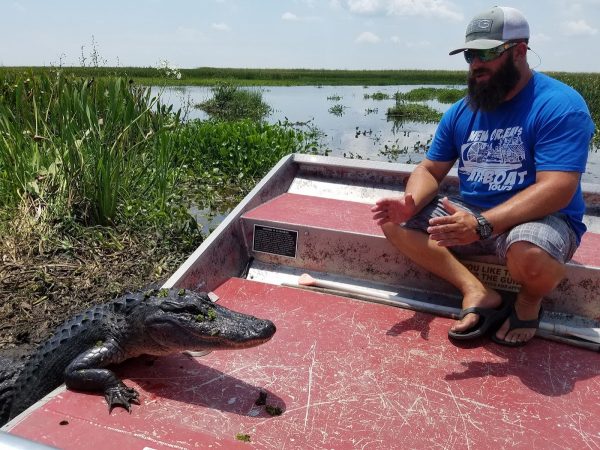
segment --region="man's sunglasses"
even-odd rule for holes
[[[481,50],[475,50],[469,49],[464,51],[464,56],[467,63],[471,64],[476,57],[482,62],[489,62],[494,60],[500,57],[504,52],[519,44],[516,42],[511,43],[506,43],[499,46],[491,49]]]

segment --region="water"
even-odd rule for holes
[[[416,163],[423,159],[423,150],[433,136],[437,127],[437,123],[404,122],[398,123],[386,120],[386,111],[395,104],[393,97],[396,92],[407,92],[422,86],[395,85],[366,87],[360,86],[310,86],[270,87],[262,88],[263,100],[273,108],[273,113],[266,119],[272,123],[288,120],[293,123],[309,123],[323,132],[322,143],[331,150],[331,155],[385,161]],[[206,100],[212,96],[212,91],[206,87],[166,88],[161,94],[162,102],[171,102],[176,109],[183,108],[189,119],[207,119],[206,114],[200,110],[189,106]],[[600,183],[600,151],[594,149],[589,156],[587,171],[583,176],[583,181]],[[427,105],[441,112],[445,111],[451,106],[434,101],[426,101]],[[386,100],[365,99],[365,94],[371,95],[380,91],[390,97]],[[342,115],[333,114],[328,110],[335,105],[342,105]],[[463,88],[460,86],[428,86],[438,87]]]

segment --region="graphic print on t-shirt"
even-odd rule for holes
[[[468,176],[467,181],[487,185],[489,191],[511,191],[516,186],[523,184],[527,173],[522,164],[525,159],[525,146],[522,140],[522,126],[506,128],[497,128],[492,131],[486,130],[472,131],[466,143],[461,146],[461,154],[462,164],[458,171]]]

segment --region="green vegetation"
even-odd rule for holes
[[[235,122],[193,121],[186,126],[177,137],[175,145],[185,156],[181,163],[187,166],[188,177],[181,183],[188,199],[200,209],[222,212],[227,211],[236,204],[273,165],[282,157],[293,152],[316,153],[320,151],[317,134],[310,131],[300,131],[288,124],[270,125],[266,123],[245,120]]]
[[[239,433],[237,434],[236,435],[236,440],[238,440],[244,442],[251,442],[251,437],[249,434],[243,433]]]
[[[328,109],[328,112],[336,116],[342,116],[344,113],[345,106],[341,104],[335,104]]]
[[[384,100],[386,100],[390,98],[389,94],[381,92],[376,92],[372,94],[364,94],[364,99],[371,99],[379,101]]]
[[[266,69],[220,68],[205,67],[190,69],[177,69],[177,76],[166,76],[165,66],[157,67],[61,67],[63,73],[85,78],[118,77],[133,79],[136,83],[151,86],[163,85],[212,86],[222,82],[232,83],[243,86],[306,85],[357,85],[361,86],[376,85],[424,84],[434,84],[451,85],[464,84],[466,79],[466,71],[424,70],[336,70],[314,69]],[[4,68],[0,69],[0,77],[6,73],[27,71],[35,76],[49,71],[48,67],[14,68]]]
[[[405,102],[401,100],[397,100],[395,106],[388,109],[387,114],[388,120],[392,120],[400,122],[412,121],[421,122],[436,122],[440,120],[442,115],[440,112],[426,105]]]
[[[379,155],[386,157],[389,162],[398,162],[401,156],[405,157],[408,156],[408,158],[405,162],[409,164],[415,164],[421,161],[423,156],[430,146],[433,136],[425,142],[417,141],[411,149],[407,146],[401,146],[398,138],[394,144],[390,145],[385,144],[383,148],[380,150]],[[405,131],[405,135],[410,133]],[[412,158],[416,156],[416,159]]]
[[[217,316],[216,310],[213,308],[209,308],[207,313],[206,315],[201,313],[197,315],[196,314],[195,320],[199,322],[209,321],[213,321],[216,320]]]
[[[152,208],[169,215],[167,202],[169,183],[178,178],[179,172],[172,164],[171,157],[173,153],[171,136],[178,133],[178,116],[150,96],[150,89],[130,87],[124,79],[92,80],[65,78],[59,73],[54,77],[46,76],[27,78],[5,79],[1,87],[0,118],[0,207],[13,206],[22,201],[44,206],[43,211],[57,218],[68,216],[86,225],[106,225],[116,223],[118,214],[126,214],[126,210],[118,211],[119,207],[127,208],[141,198],[153,197],[156,201]]]
[[[37,75],[5,72],[0,80],[0,236],[0,252],[3,261],[0,294],[3,298],[0,346],[38,342],[46,332],[74,310],[80,310],[95,302],[105,301],[127,290],[138,289],[171,273],[202,241],[204,235],[189,211],[191,204],[200,209],[217,210],[237,203],[282,156],[294,152],[319,152],[318,135],[311,129],[301,129],[285,122],[273,125],[257,120],[199,121],[181,122],[180,113],[164,105],[145,88],[122,78],[84,79],[57,71]]]
[[[262,94],[260,91],[250,90],[228,83],[219,82],[216,86],[212,87],[213,97],[206,101],[195,106],[205,112],[212,118],[218,120],[232,121],[244,119],[249,119],[255,121],[262,120],[271,113],[271,108],[262,99]]]
[[[447,89],[437,88],[424,87],[420,88],[414,89],[406,93],[396,93],[395,96],[396,100],[405,100],[414,102],[419,101],[432,100],[436,100],[442,103],[452,104],[464,97],[467,93],[467,89]]]

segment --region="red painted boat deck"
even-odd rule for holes
[[[133,407],[131,414],[117,408],[109,416],[103,396],[66,391],[60,394],[13,426],[12,433],[65,449],[276,448],[312,449],[467,448],[579,449],[600,447],[600,359],[595,353],[535,338],[526,347],[510,349],[482,339],[460,347],[448,341],[446,334],[451,320],[391,307],[239,279],[230,279],[215,291],[225,306],[273,320],[279,329],[272,340],[262,346],[246,350],[217,352],[195,359],[181,354],[158,359],[138,358],[117,368],[126,383],[141,391],[141,405]],[[271,416],[254,403],[262,389],[267,392],[267,404],[281,408],[281,416]],[[238,433],[250,435],[250,444],[235,439]]]

